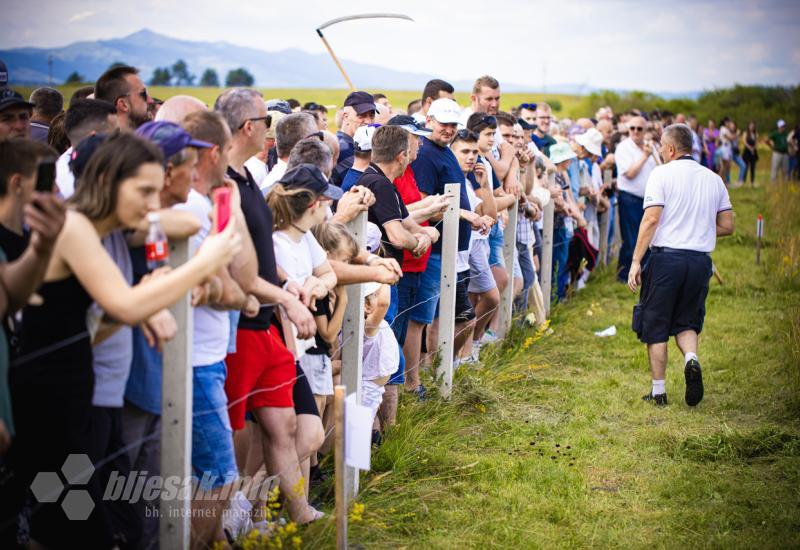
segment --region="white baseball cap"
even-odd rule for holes
[[[372,138],[377,128],[372,125],[365,125],[357,128],[354,134],[353,138],[355,146],[355,150],[359,152],[369,152],[372,148],[371,144]]]
[[[586,149],[591,154],[597,156],[602,156],[602,150],[603,136],[596,128],[591,128],[584,133],[576,136],[575,141]]]
[[[427,114],[430,117],[442,124],[456,124],[460,122],[461,114],[461,110],[457,103],[453,100],[448,98],[441,98],[432,102]]]
[[[784,127],[785,125],[785,121],[782,119],[781,119],[777,121],[777,127]]]

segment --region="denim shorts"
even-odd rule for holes
[[[193,409],[192,432],[192,471],[199,481],[200,490],[208,490],[232,483],[238,478],[238,471],[233,444],[233,434],[227,409],[227,398],[225,390],[226,367],[224,361],[205,366],[193,367]]]
[[[410,304],[406,305],[404,302],[404,296],[405,292],[401,289],[400,311],[407,309],[409,319],[421,324],[430,325],[436,316],[438,307],[441,281],[441,254],[431,254],[428,261],[426,269],[419,278],[419,285],[417,289],[415,300]]]
[[[503,253],[504,233],[498,222],[492,228],[489,234],[488,240],[490,249],[489,254],[489,265],[493,267],[497,266],[504,267],[505,265]]]

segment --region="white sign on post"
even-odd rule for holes
[[[347,466],[361,470],[370,470],[371,440],[373,421],[371,408],[358,404],[355,393],[351,393],[345,400],[345,462]]]

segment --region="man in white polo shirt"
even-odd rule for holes
[[[615,153],[615,159],[618,176],[618,196],[620,228],[622,240],[618,263],[618,280],[625,283],[628,279],[628,273],[642,215],[642,202],[645,195],[645,187],[651,172],[657,166],[652,154],[652,145],[644,141],[645,121],[642,117],[636,116],[629,120],[628,125],[630,136],[621,142],[617,147]]]
[[[726,187],[719,176],[692,159],[692,131],[686,124],[673,124],[664,130],[661,143],[661,155],[665,164],[654,169],[647,182],[644,200],[644,212],[628,277],[628,286],[634,293],[641,284],[640,301],[634,308],[632,327],[641,341],[647,344],[652,376],[652,391],[642,398],[659,406],[666,405],[665,377],[668,354],[667,347],[670,336],[674,336],[677,345],[684,355],[686,388],[685,397],[687,405],[695,407],[702,399],[704,393],[701,368],[697,356],[698,334],[702,331],[705,313],[705,302],[712,273],[711,253],[715,247],[717,237],[732,234],[734,226],[733,211]],[[648,249],[651,253],[643,270],[641,264]]]

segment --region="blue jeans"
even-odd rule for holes
[[[399,289],[397,284],[390,287],[391,297],[390,306],[385,316],[385,319],[394,330],[394,323],[400,321],[398,314],[400,310]],[[396,339],[398,340],[399,356],[399,368],[391,377],[387,384],[403,384],[405,380],[404,373],[405,362],[403,354],[402,343],[395,332]],[[405,330],[403,330],[403,340],[405,335]],[[405,321],[407,327],[407,315]]]
[[[211,365],[193,367],[193,407],[192,430],[192,469],[199,481],[199,485],[204,491],[234,482],[238,477],[238,473],[233,444],[233,434],[227,408],[227,397],[225,390],[226,366],[222,361]]]
[[[520,267],[523,277],[523,289],[520,295],[515,299],[514,304],[515,309],[519,312],[523,312],[527,310],[528,304],[528,291],[532,286],[534,282],[534,267],[532,259],[528,249],[528,244],[516,243],[518,255],[517,255]]]
[[[627,282],[630,267],[638,235],[639,228],[643,215],[643,198],[637,196],[620,190],[618,194],[619,205],[620,227],[622,240],[622,244],[619,255],[618,268],[618,279],[623,282]]]
[[[740,155],[734,155],[732,160],[739,168],[739,175],[738,182],[744,182],[745,178],[746,168],[746,164]]]
[[[553,274],[552,279],[554,283],[552,286],[556,293],[556,300],[560,300],[565,297],[569,279],[569,272],[567,266],[569,252],[570,232],[564,225],[554,228],[552,261],[553,263]]]

